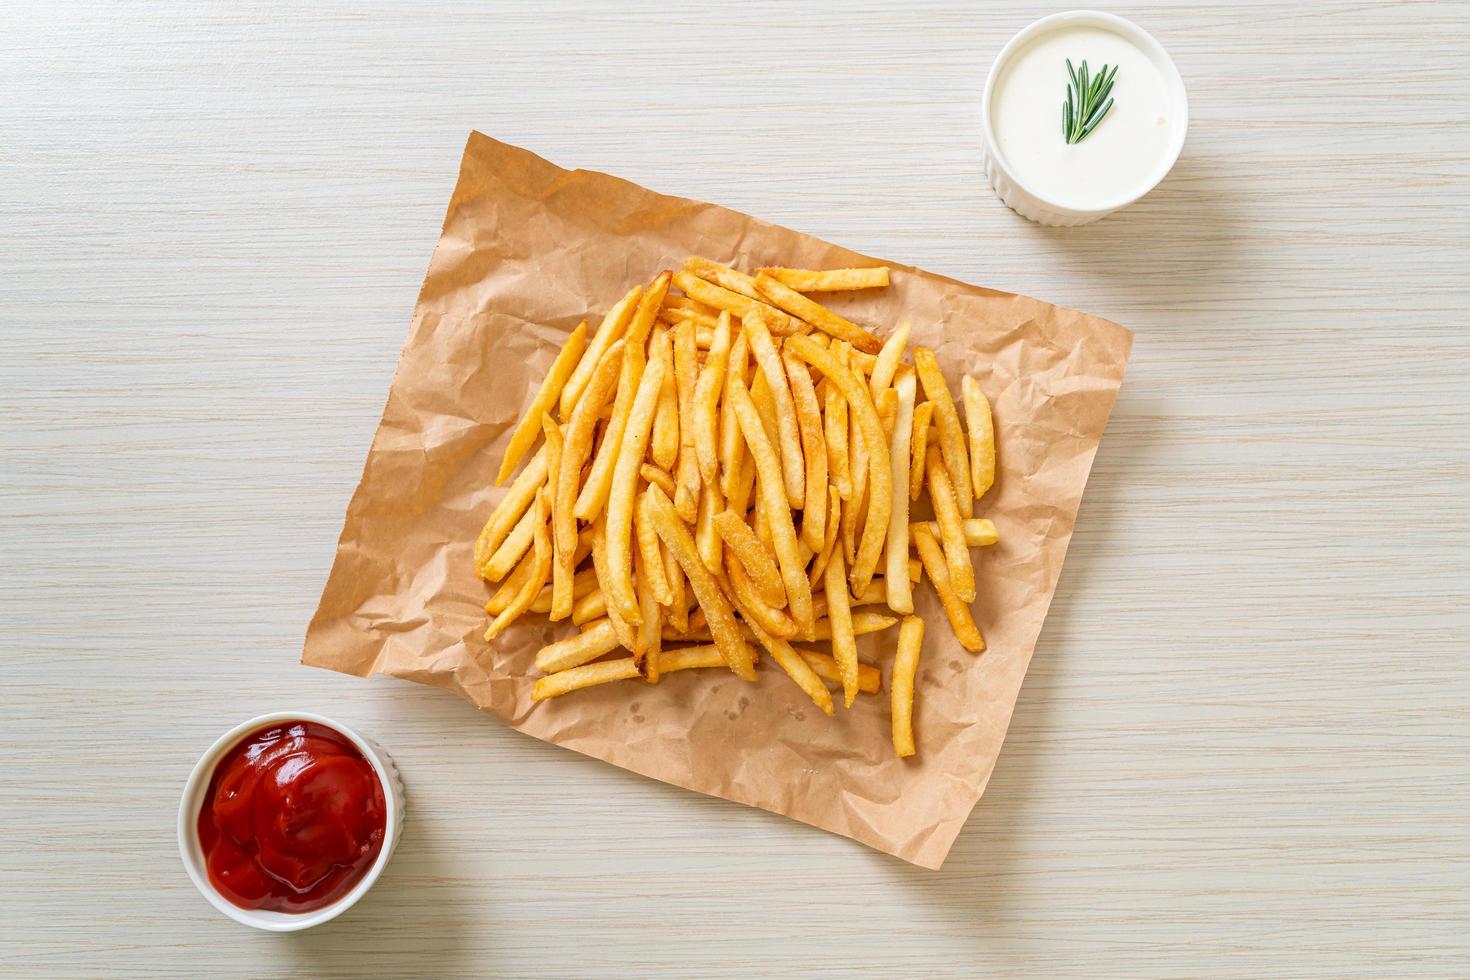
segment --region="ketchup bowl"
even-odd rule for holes
[[[200,893],[221,912],[244,925],[273,932],[298,931],[326,922],[350,908],[372,887],[389,861],[401,834],[405,792],[395,764],[381,747],[343,724],[308,712],[278,712],[249,719],[222,735],[199,760],[186,783],[178,814],[178,839],[185,869]]]

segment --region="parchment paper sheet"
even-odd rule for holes
[[[472,132],[377,433],[347,513],[331,573],[305,640],[302,663],[362,676],[381,673],[449,689],[520,731],[660,780],[790,816],[929,868],[938,868],[993,771],[1021,684],[1057,582],[1089,470],[1123,375],[1133,335],[1114,323],[1027,297],[990,290],[867,256],[713,205],[658,194],[604,173],[564,170],[528,152]],[[998,525],[1000,544],[975,551],[978,597],[973,610],[990,648],[977,658],[956,643],[930,585],[916,589],[917,612],[927,620],[915,715],[918,757],[897,760],[890,744],[887,676],[896,629],[861,643],[863,658],[881,665],[886,688],[828,719],[765,657],[757,685],[716,670],[675,672],[653,687],[623,681],[533,705],[534,652],[573,628],[531,613],[490,645],[483,640],[487,588],[473,573],[472,543],[503,489],[492,483],[509,434],[571,328],[584,318],[592,324],[631,286],[693,254],[749,269],[765,264],[816,268],[888,264],[894,284],[886,290],[832,297],[833,307],[884,336],[905,316],[913,319],[912,343],[934,347],[959,402],[959,375],[974,373],[993,403],[998,445],[996,485],[975,510]]]

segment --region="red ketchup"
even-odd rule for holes
[[[198,832],[210,881],[222,896],[241,908],[301,913],[323,908],[344,895],[365,875],[381,851],[385,835],[386,807],[383,788],[373,767],[349,739],[329,727],[303,720],[273,724],[248,735],[224,754],[215,767],[198,819]]]

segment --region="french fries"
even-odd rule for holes
[[[889,269],[885,267],[815,270],[767,267],[756,270],[758,274],[764,274],[801,293],[841,291],[887,287],[889,283]]]
[[[730,601],[702,563],[692,536],[668,499],[657,487],[650,486],[641,499],[642,505],[648,508],[653,526],[682,569],[708,622],[714,641],[730,670],[743,679],[754,682],[755,678],[751,653],[735,619]]]
[[[911,434],[910,479],[908,490],[910,501],[917,501],[922,493],[929,435],[934,405],[932,401],[925,401],[915,407]]]
[[[845,706],[850,708],[856,698],[858,683],[857,653],[849,598],[842,555],[834,555],[825,570],[825,584],[832,643],[833,655],[838,665],[844,692]]]
[[[804,479],[804,465],[802,457],[801,438],[790,388],[782,360],[776,349],[768,327],[768,318],[758,310],[754,310],[743,319],[743,330],[755,362],[764,375],[770,390],[775,413],[777,431],[773,442],[779,453],[787,499],[792,508],[801,508],[805,502]]]
[[[694,399],[698,373],[697,350],[692,322],[686,320],[675,326],[673,333],[673,355],[678,405],[680,435],[677,468],[675,472],[676,492],[673,500],[680,517],[688,524],[696,521],[699,499],[700,475],[694,433]]]
[[[597,367],[613,344],[622,337],[632,319],[643,291],[641,286],[634,286],[607,314],[579,360],[576,368],[562,388],[559,398],[559,414],[563,422],[568,421],[583,392],[589,383]]]
[[[833,337],[844,340],[860,351],[875,355],[881,348],[882,343],[876,336],[816,302],[806,297],[768,275],[758,275],[755,280],[755,287],[767,301],[799,320],[809,323]]]
[[[730,392],[734,396],[729,407],[735,411],[747,444],[756,462],[759,506],[765,513],[792,615],[800,627],[808,627],[813,622],[810,585],[805,574],[805,564],[799,557],[791,512],[787,504],[782,476],[772,447],[749,394],[741,387]]]
[[[717,418],[718,403],[724,384],[731,343],[731,324],[728,312],[722,312],[704,366],[699,375],[694,392],[693,438],[701,477],[705,485],[714,485],[719,473],[719,448]]]
[[[608,570],[612,578],[608,599],[616,608],[620,618],[631,626],[642,624],[642,611],[634,590],[631,576],[632,566],[629,550],[632,533],[634,500],[637,489],[638,475],[650,436],[658,397],[662,387],[665,364],[656,359],[645,370],[629,413],[629,418],[610,486],[606,525]]]
[[[496,482],[502,484],[534,443],[541,428],[541,417],[556,404],[567,380],[571,375],[587,346],[587,321],[583,320],[569,337],[513,434],[505,452]]]
[[[819,551],[824,541],[828,494],[827,453],[819,404],[808,368],[797,358],[786,352],[782,359],[789,382],[799,430],[802,454],[805,465],[803,513],[800,538],[814,551]]]
[[[931,500],[939,526],[951,582],[957,596],[966,603],[973,602],[975,595],[975,584],[972,566],[959,513],[955,502],[949,474],[938,450],[930,448],[926,462]]]
[[[933,414],[939,431],[941,451],[951,482],[957,508],[962,517],[972,517],[972,498],[973,488],[965,439],[949,389],[932,351],[917,346],[914,350],[915,368],[926,395],[934,405]]]
[[[937,542],[927,525],[914,525],[912,531],[915,545],[925,569],[938,594],[953,631],[963,647],[973,653],[982,653],[985,649],[985,642],[971,615],[968,607],[957,595],[951,584],[946,560]]]
[[[894,419],[894,434],[890,448],[890,463],[892,475],[892,504],[886,544],[885,580],[888,606],[895,611],[906,614],[914,612],[912,589],[905,568],[909,550],[909,498],[906,492],[909,482],[910,456],[909,452],[916,385],[914,373],[906,371],[898,377],[892,390],[897,392],[898,406]]]
[[[925,629],[924,621],[916,616],[907,616],[901,624],[896,654],[891,677],[891,716],[892,738],[895,754],[900,757],[912,756],[916,752],[912,722],[915,678]]]
[[[771,315],[771,328],[775,332],[783,335],[792,331],[791,317],[761,300],[751,298],[709,282],[689,272],[679,272],[673,278],[674,284],[693,299],[718,309],[728,311],[734,316],[741,317],[754,309],[766,309]]]
[[[723,666],[744,681],[757,681],[761,650],[825,716],[836,713],[830,683],[840,685],[845,708],[863,711],[857,696],[882,690],[880,670],[858,660],[857,639],[898,626],[890,686],[891,740],[899,758],[915,754],[914,699],[925,622],[916,613],[916,589],[926,575],[961,646],[980,654],[986,644],[967,604],[977,594],[976,568],[969,549],[997,543],[997,527],[972,512],[996,478],[992,408],[974,377],[961,376],[964,424],[932,350],[908,346],[912,326],[906,319],[881,338],[804,294],[882,288],[890,282],[888,268],[816,270],[765,266],[753,274],[693,256],[680,269],[628,290],[589,336],[586,320],[573,330],[510,434],[494,482],[512,481],[473,543],[474,572],[496,586],[485,604],[490,642],[530,611],[581,629],[540,649],[533,702],[636,677],[655,685],[670,671]],[[911,512],[927,487],[934,518]],[[830,642],[830,653],[792,645]]]
[[[975,499],[982,498],[994,482],[995,458],[994,434],[990,404],[973,377],[965,374],[962,378],[962,398],[965,405],[967,430],[969,438],[969,458]]]

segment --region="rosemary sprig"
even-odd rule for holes
[[[1063,126],[1065,139],[1068,144],[1078,144],[1091,133],[1107,114],[1115,101],[1109,97],[1118,68],[1113,66],[1111,72],[1105,63],[1097,76],[1090,78],[1087,61],[1083,60],[1079,69],[1074,69],[1070,59],[1065,59],[1070,81],[1063,107]]]

